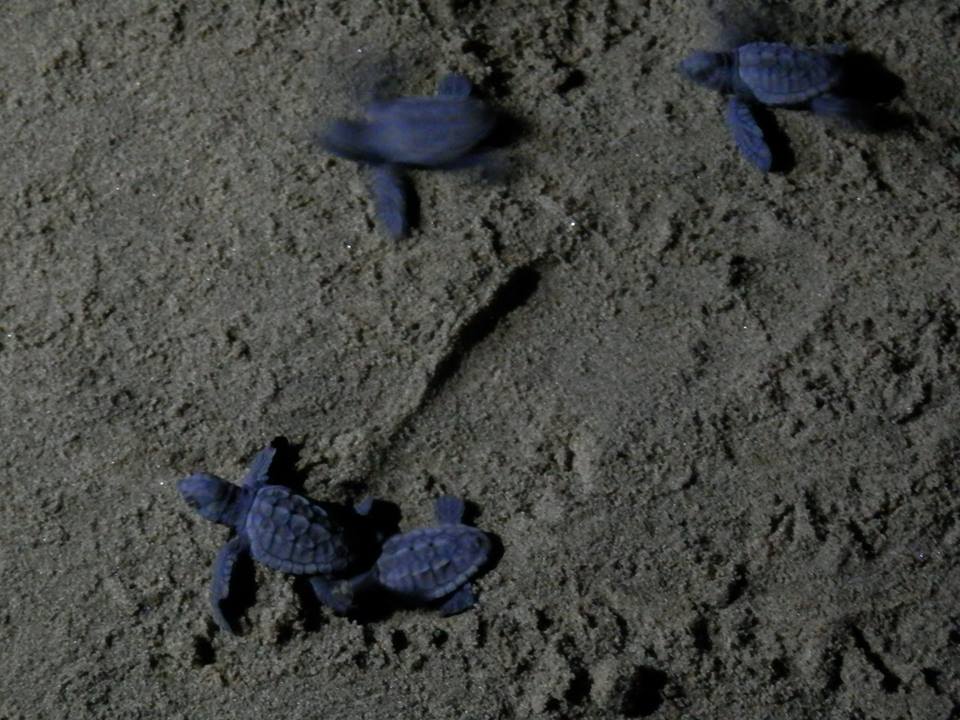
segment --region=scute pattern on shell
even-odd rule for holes
[[[736,71],[739,79],[759,102],[771,105],[801,104],[828,91],[840,80],[841,70],[837,54],[792,47],[782,43],[758,43],[745,44],[736,50]]]
[[[480,530],[466,525],[444,525],[444,526],[416,529],[390,539],[385,543],[376,567],[380,583],[394,592],[426,600],[436,599],[448,595],[474,575],[486,560],[490,550],[490,541],[486,534]]]
[[[250,539],[251,551],[255,558],[269,567],[293,574],[331,573],[344,569],[349,565],[351,558],[342,529],[334,524],[323,508],[281,486],[266,486],[257,492],[247,516],[246,529]]]

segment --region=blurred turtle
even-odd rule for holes
[[[377,215],[388,233],[398,239],[406,235],[410,228],[409,192],[403,168],[459,169],[480,163],[484,155],[478,146],[493,133],[499,118],[490,106],[472,95],[472,84],[464,75],[452,74],[441,79],[436,95],[423,97],[392,97],[375,99],[365,106],[363,120],[336,120],[328,124],[318,137],[321,146],[332,154],[369,165]]]
[[[769,144],[755,114],[755,106],[783,107],[808,110],[820,115],[838,116],[856,122],[864,118],[865,106],[861,100],[844,95],[841,89],[845,74],[846,45],[833,45],[820,48],[799,48],[776,42],[751,42],[724,52],[696,51],[680,63],[679,71],[694,82],[729,95],[726,119],[738,149],[745,158],[764,173],[772,169],[774,160]]]

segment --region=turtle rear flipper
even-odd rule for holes
[[[439,613],[443,616],[448,616],[460,613],[474,606],[477,601],[476,593],[473,589],[471,584],[467,583],[462,586],[439,606]]]
[[[878,124],[876,120],[877,114],[876,109],[857,98],[846,97],[830,94],[825,94],[811,100],[809,104],[811,111],[817,115],[835,118],[856,128],[870,130]]]
[[[333,580],[320,576],[314,576],[309,578],[310,585],[318,601],[322,604],[332,609],[339,614],[346,614],[354,605],[354,591],[350,582],[345,580]]]

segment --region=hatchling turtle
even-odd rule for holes
[[[424,605],[439,603],[439,612],[445,616],[459,613],[473,606],[477,599],[470,581],[486,564],[491,554],[491,539],[486,533],[462,522],[465,509],[463,500],[450,496],[440,496],[435,502],[436,526],[417,528],[387,539],[375,564],[370,570],[347,581],[338,582],[333,592],[341,612],[352,606],[355,593],[373,590],[385,591],[405,604]]]
[[[477,147],[493,132],[498,121],[497,114],[482,100],[472,96],[472,85],[464,75],[450,74],[442,79],[435,96],[378,98],[366,105],[364,120],[334,120],[319,135],[319,142],[331,154],[366,164],[370,168],[371,183],[377,215],[388,233],[396,239],[407,235],[410,226],[409,191],[403,168],[459,169],[478,163],[482,156]]]
[[[236,533],[221,549],[214,564],[210,598],[214,620],[223,631],[233,632],[233,627],[224,610],[229,598],[231,577],[237,560],[245,552],[266,566],[290,574],[310,576],[310,583],[320,602],[331,606],[330,588],[332,579],[350,569],[357,560],[358,548],[364,544],[355,539],[355,529],[351,524],[348,510],[310,500],[281,485],[268,484],[270,469],[276,450],[268,445],[256,455],[242,484],[236,485],[208,473],[198,473],[178,481],[178,489],[185,501],[206,519],[232,527]],[[363,514],[369,511],[373,500],[366,500],[357,506],[356,513]]]
[[[752,42],[725,52],[696,51],[679,64],[680,72],[695,82],[729,95],[726,120],[740,153],[761,171],[768,172],[774,165],[774,156],[754,113],[754,105],[807,109],[817,114],[837,116],[853,119],[864,110],[863,104],[852,98],[843,97],[839,92],[844,76],[844,59],[848,49],[843,45],[834,45],[821,48],[799,48],[777,42]]]

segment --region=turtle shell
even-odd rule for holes
[[[352,559],[343,528],[319,505],[281,486],[271,485],[262,488],[256,494],[247,515],[245,526],[253,557],[269,567],[292,574],[328,574],[345,569]]]
[[[782,43],[767,43],[760,42],[742,45],[735,52],[735,76],[742,85],[746,87],[757,101],[770,105],[783,105],[802,104],[834,87],[841,80],[841,64],[839,54],[792,47]]]
[[[433,97],[402,97],[374,102],[367,107],[369,141],[376,154],[387,162],[410,165],[433,166],[443,165],[461,158],[490,133],[496,122],[495,113],[479,99],[468,97],[437,96]]]
[[[476,574],[486,561],[490,552],[490,540],[483,531],[460,523],[413,530],[390,538],[384,545],[376,566],[380,584],[396,593],[420,600],[432,600],[448,595]]]

